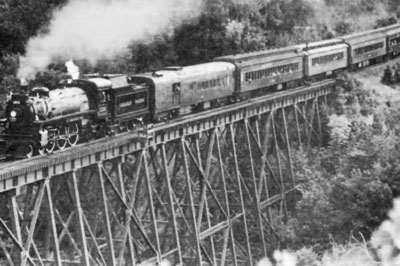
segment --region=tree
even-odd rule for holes
[[[226,29],[226,23],[224,19],[214,14],[202,14],[199,19],[182,25],[175,30],[173,39],[175,51],[178,57],[178,63],[182,65],[194,64],[199,63],[212,61],[212,59],[218,56],[229,54],[234,50],[234,42],[227,38]]]
[[[304,0],[292,0],[286,6],[287,10],[285,18],[285,23],[292,29],[296,26],[308,26],[310,25],[310,21],[314,16],[314,11],[310,3]]]
[[[265,25],[264,30],[269,30],[275,32],[283,32],[288,30],[288,25],[285,24],[285,15],[286,1],[284,0],[280,0],[276,1],[270,1],[262,10],[261,8],[261,12],[265,17],[266,22]]]
[[[167,35],[158,35],[153,37],[150,41],[146,42],[140,41],[131,43],[129,47],[131,57],[130,62],[131,60],[132,67],[131,72],[138,72],[151,71],[159,69],[166,66],[173,65],[177,64],[177,56],[174,50],[173,43],[173,39]]]
[[[67,0],[50,0],[38,1],[10,0],[4,0],[0,6],[0,56],[11,53],[24,53],[24,47],[29,38],[38,34],[40,30],[45,31],[45,27],[50,21],[54,10],[67,2]]]
[[[391,16],[392,17],[382,18],[377,20],[376,23],[375,27],[373,28],[379,28],[395,24],[397,23],[397,19],[396,18]]]
[[[339,21],[335,26],[335,31],[338,36],[341,36],[352,33],[354,31],[352,27],[352,23],[345,21]]]
[[[384,70],[383,76],[381,78],[381,82],[384,84],[392,84],[393,82],[393,75],[392,68],[390,66],[386,66]]]

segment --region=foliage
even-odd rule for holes
[[[300,187],[302,198],[297,202],[296,215],[289,221],[294,229],[294,237],[286,240],[293,247],[299,247],[305,245],[313,246],[318,252],[329,248],[331,238],[340,243],[346,243],[351,234],[356,238],[363,236],[368,239],[376,228],[385,217],[387,211],[390,207],[393,194],[399,193],[399,182],[397,176],[392,173],[398,173],[398,139],[396,135],[399,130],[394,122],[398,117],[400,109],[397,105],[391,105],[391,110],[383,109],[373,100],[375,96],[367,92],[359,82],[350,78],[343,78],[341,85],[341,89],[336,101],[336,109],[340,113],[331,117],[331,121],[328,125],[331,129],[331,138],[327,146],[314,150],[307,157],[298,152],[295,157],[295,170],[298,180],[304,180]]]
[[[376,21],[376,25],[375,28],[378,28],[388,26],[394,24],[398,23],[397,22],[397,19],[395,17],[391,16],[390,17],[379,19]]]
[[[8,91],[9,80],[14,78],[17,70],[18,68],[18,56],[14,55],[7,55],[0,59],[0,92],[4,93]]]
[[[297,260],[297,266],[319,266],[320,264],[318,256],[311,248],[303,248],[301,249],[296,251]]]
[[[377,253],[384,266],[392,266],[399,265],[400,261],[399,251],[400,247],[399,242],[399,237],[400,205],[400,199],[395,199],[393,209],[389,213],[389,219],[383,222],[379,228],[373,235],[371,242],[374,248],[377,249]]]
[[[43,86],[52,89],[56,88],[59,83],[59,81],[63,79],[70,78],[68,75],[62,72],[55,70],[49,70],[49,71],[37,73],[35,80],[29,85],[32,86]]]
[[[391,85],[400,83],[400,63],[398,63],[392,66],[393,67],[389,66],[389,65],[385,67],[381,80],[382,83],[387,85]]]
[[[0,3],[0,57],[12,53],[20,53],[24,52],[24,46],[29,38],[39,33],[40,29],[45,30],[45,26],[49,23],[53,11],[57,8],[66,3],[66,0],[47,0],[41,1],[5,0]]]
[[[353,24],[350,22],[344,21],[340,21],[336,23],[335,28],[335,32],[340,36],[352,33],[355,30],[352,27]]]
[[[393,82],[393,75],[392,68],[390,66],[386,66],[385,70],[384,68],[383,76],[381,78],[381,82],[384,84],[392,84]]]
[[[216,11],[208,13],[203,13],[198,20],[182,25],[175,30],[173,39],[175,51],[178,57],[178,63],[182,65],[194,64],[204,62],[212,61],[213,58],[222,55],[232,53],[234,49],[234,43],[226,37],[226,22],[224,18],[223,8],[215,10],[221,10],[221,14],[217,14]]]
[[[172,35],[163,34],[132,42],[127,51],[116,58],[111,60],[101,60],[94,65],[90,62],[84,62],[80,66],[82,70],[103,73],[143,72],[161,68],[168,65],[186,65],[210,61],[215,57],[222,55],[247,52],[268,48],[284,46],[321,39],[325,39],[349,33],[359,28],[360,22],[347,19],[356,15],[368,16],[385,5],[393,12],[387,16],[378,18],[375,24],[380,26],[395,22],[393,14],[399,4],[392,1],[364,0],[358,0],[354,2],[329,0],[316,2],[303,0],[252,1],[244,2],[228,0],[208,0],[204,2],[204,9],[197,18],[177,23]],[[67,0],[23,1],[11,1],[7,0],[0,4],[0,57],[11,54],[24,53],[24,47],[28,39],[41,33],[45,33],[52,16],[53,12],[65,4]],[[335,22],[327,21],[321,11],[342,14],[345,19],[341,20],[334,18]],[[0,80],[3,74],[0,68]]]
[[[377,5],[381,4],[385,1],[377,0],[357,0],[349,2],[350,1],[342,0],[325,0],[328,6],[336,6],[349,10],[350,14],[354,15],[358,15],[364,13],[368,13],[373,12]]]
[[[135,42],[130,45],[129,50],[130,50],[132,66],[131,71],[136,72],[140,72],[159,69],[165,66],[174,65],[177,61],[177,57],[175,52],[172,48],[173,41],[171,37],[167,35],[160,35],[154,37],[152,42],[147,43],[139,42]]]

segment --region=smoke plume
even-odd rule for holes
[[[32,79],[37,72],[43,70],[51,63],[54,58],[63,59],[86,59],[93,63],[99,58],[110,58],[125,50],[131,41],[141,39],[147,36],[170,30],[184,19],[194,16],[200,12],[202,1],[194,0],[149,0],[145,1],[139,0],[71,0],[68,4],[54,14],[47,34],[34,37],[29,40],[25,56],[20,58],[20,68],[18,72],[18,78]]]

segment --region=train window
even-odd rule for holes
[[[179,93],[181,88],[180,87],[180,83],[175,83],[172,85],[172,89],[173,93]]]
[[[359,55],[374,51],[381,49],[384,47],[384,43],[383,42],[379,42],[381,43],[378,43],[362,47],[356,48],[354,51],[355,55]]]
[[[396,38],[390,40],[390,45],[392,46],[400,44],[400,37]]]
[[[100,101],[102,101],[102,102],[106,100],[106,95],[104,91],[103,90],[100,94]]]
[[[344,54],[342,51],[341,53],[337,53],[314,58],[312,60],[312,65],[314,66],[327,64],[334,61],[342,60],[344,58]]]
[[[204,81],[197,83],[198,89],[205,89],[214,88],[220,86],[224,86],[225,84],[229,84],[229,80],[228,82],[229,77],[225,77],[227,78],[221,78]],[[251,72],[247,72],[249,73],[245,73],[245,77],[246,81],[250,79],[252,74]],[[194,88],[194,85],[193,86]]]
[[[244,73],[245,82],[246,81],[257,80],[266,78],[279,75],[291,73],[298,70],[299,68],[299,63],[294,63],[290,64],[285,65],[268,68]]]

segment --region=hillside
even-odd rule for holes
[[[396,251],[398,247],[394,244],[398,235],[396,230],[399,219],[399,204],[396,203],[393,211],[389,212],[392,207],[393,199],[400,196],[400,170],[398,166],[400,161],[400,88],[399,84],[388,86],[381,83],[383,72],[387,66],[395,67],[400,58],[378,66],[373,66],[358,72],[343,75],[338,82],[338,93],[331,101],[332,106],[326,127],[331,137],[325,146],[316,148],[306,155],[301,153],[297,154],[297,177],[306,180],[301,186],[302,197],[297,203],[291,217],[284,228],[286,245],[297,257],[297,264],[291,264],[290,260],[285,265],[309,266],[352,265],[376,265],[389,266],[396,265]],[[343,128],[347,128],[346,134],[338,134]]]
[[[400,84],[392,87],[385,85],[381,83],[381,79],[385,68],[388,66],[394,67],[398,63],[400,63],[400,59],[395,59],[383,64],[377,66],[373,66],[362,71],[351,74],[354,78],[361,82],[364,86],[364,89],[372,93],[377,97],[375,97],[379,102],[396,101],[400,100]]]

